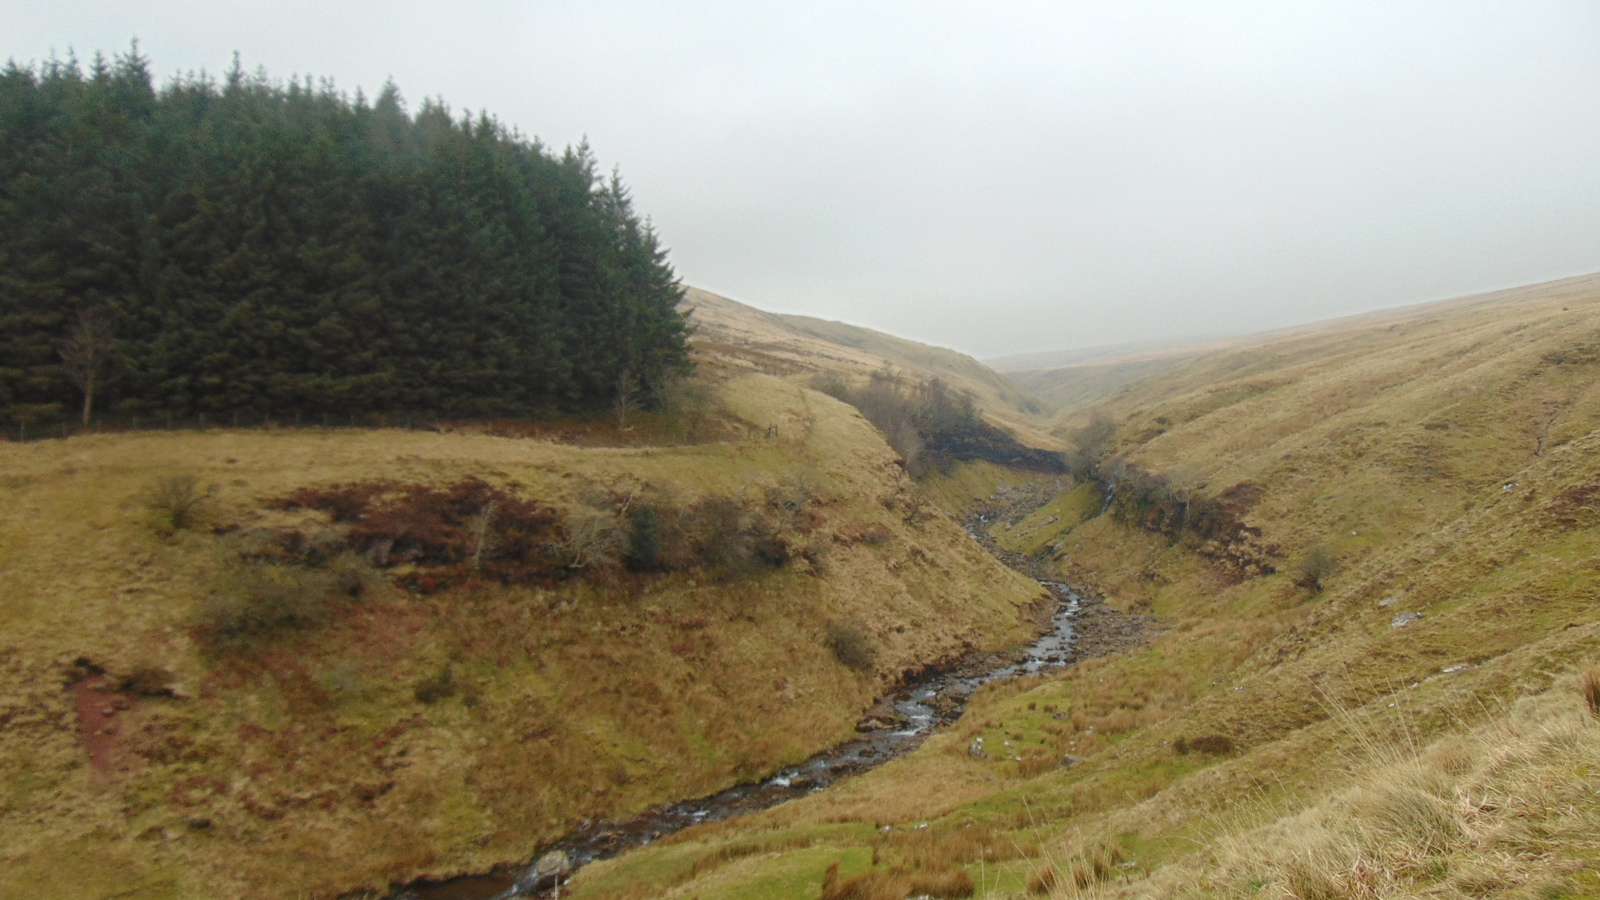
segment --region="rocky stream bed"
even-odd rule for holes
[[[629,819],[595,824],[564,837],[526,866],[486,874],[405,885],[391,895],[391,900],[497,900],[549,896],[581,866],[652,842],[688,827],[760,811],[819,790],[915,750],[934,732],[959,719],[971,694],[985,683],[1059,668],[1081,659],[1107,655],[1141,643],[1156,623],[1147,617],[1127,615],[1064,584],[1040,580],[1054,601],[1038,638],[1028,647],[994,654],[969,654],[950,665],[929,671],[901,685],[868,710],[856,727],[858,736],[754,783],[741,784],[711,795],[664,805]],[[967,532],[1006,564],[1030,574],[1031,562],[996,548],[982,529],[996,515],[992,507],[968,520]]]

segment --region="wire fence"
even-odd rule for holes
[[[83,435],[145,431],[201,431],[221,429],[271,430],[293,428],[394,428],[412,430],[441,430],[446,422],[460,422],[425,413],[303,413],[282,414],[266,413],[255,410],[241,410],[229,412],[196,413],[185,415],[158,413],[93,415],[87,425],[80,420],[9,417],[0,419],[0,441],[23,442],[63,439]]]

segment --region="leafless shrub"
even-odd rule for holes
[[[492,528],[494,516],[498,505],[498,501],[490,500],[469,522],[474,548],[469,561],[470,568],[475,572],[480,571],[482,558],[486,552],[491,552],[495,541],[495,536]]]
[[[664,384],[659,392],[661,410],[663,414],[667,432],[676,439],[685,443],[692,443],[709,436],[708,432],[713,432],[718,405],[709,387],[702,380],[686,377],[675,377]]]
[[[65,372],[83,394],[81,414],[83,426],[90,424],[97,389],[111,382],[116,352],[114,325],[108,310],[96,308],[80,311],[65,341],[59,350]]]
[[[562,527],[562,549],[568,565],[575,569],[597,568],[617,564],[627,546],[627,536],[612,513],[601,510],[580,508],[570,513]]]
[[[927,495],[919,489],[912,487],[904,493],[902,501],[903,521],[907,524],[916,525],[932,517],[933,513]]]

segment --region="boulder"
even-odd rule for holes
[[[550,851],[541,856],[535,864],[535,871],[540,875],[546,877],[563,877],[571,873],[570,861],[565,851],[559,850]]]
[[[1418,621],[1423,617],[1421,613],[1413,611],[1406,611],[1398,614],[1391,619],[1390,626],[1393,628],[1403,628],[1411,625]]]
[[[552,888],[570,875],[572,871],[571,861],[565,851],[557,849],[549,851],[539,857],[532,867],[517,880],[515,889],[523,893],[540,892]]]

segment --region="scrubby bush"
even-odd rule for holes
[[[1327,547],[1319,544],[1312,549],[1296,568],[1295,585],[1319,594],[1324,590],[1326,580],[1336,572],[1338,565],[1336,559]]]
[[[418,701],[425,704],[432,704],[455,695],[458,689],[455,680],[453,666],[447,663],[432,675],[420,680],[414,685],[413,694]]]
[[[587,508],[581,508],[569,514],[561,527],[562,537],[561,545],[567,566],[576,569],[598,569],[613,566],[620,560],[627,544],[627,537],[610,511]]]
[[[1179,738],[1174,744],[1175,751],[1180,754],[1186,754],[1192,751],[1212,755],[1226,755],[1233,752],[1235,745],[1231,738],[1225,735],[1217,734],[1199,736],[1191,739]]]
[[[825,632],[824,643],[840,663],[857,672],[867,672],[873,669],[877,660],[877,652],[867,633],[855,624],[836,622],[829,624]]]
[[[170,532],[185,530],[194,524],[205,503],[215,494],[216,489],[214,485],[201,486],[198,478],[190,473],[159,478],[148,487],[143,496],[145,504],[151,511],[158,530]]]
[[[1003,465],[1061,473],[1067,469],[1060,454],[1026,447],[1010,434],[984,420],[970,396],[954,390],[937,377],[923,382],[902,379],[887,371],[875,372],[864,385],[852,383],[833,373],[813,379],[813,388],[855,406],[885,437],[914,477],[932,470],[947,470],[953,462],[980,459]]]
[[[630,514],[625,562],[630,569],[637,572],[652,571],[661,565],[662,545],[661,517],[654,505],[641,503]]]
[[[289,510],[304,508],[322,511],[343,527],[342,545],[383,568],[409,563],[416,568],[402,579],[408,587],[425,593],[439,590],[470,577],[481,577],[507,583],[550,584],[564,577],[572,560],[571,534],[564,533],[562,515],[551,507],[518,498],[477,478],[467,478],[445,489],[376,481],[301,489],[269,502],[268,507]],[[285,536],[288,542],[311,546],[305,537],[294,531]],[[591,542],[584,544],[583,560],[595,549]]]
[[[140,665],[119,680],[118,685],[119,689],[137,696],[150,697],[170,697],[173,693],[174,675],[169,670],[153,665]]]
[[[278,564],[240,559],[226,569],[211,592],[200,603],[195,622],[203,635],[215,641],[226,642],[277,630],[314,627],[327,621],[341,605],[362,596],[370,587],[371,578],[362,562],[347,555],[325,568],[317,569],[291,564]]]
[[[786,564],[795,554],[790,541],[790,528],[796,516],[781,508],[775,509],[768,505],[751,508],[731,496],[709,495],[695,502],[682,512],[677,524],[697,563],[722,578],[748,577],[766,568],[777,568]]]
[[[1236,484],[1214,496],[1174,486],[1168,479],[1114,456],[1101,462],[1093,476],[1106,496],[1106,508],[1118,522],[1165,536],[1174,543],[1183,542],[1187,547],[1215,562],[1223,573],[1237,579],[1277,572],[1272,560],[1280,554],[1277,548],[1260,544],[1261,528],[1246,523],[1245,516],[1266,495],[1263,489],[1249,481]]]
[[[1115,436],[1116,426],[1113,420],[1103,413],[1097,413],[1088,423],[1072,431],[1068,437],[1072,448],[1066,455],[1067,466],[1071,474],[1080,480],[1086,481],[1094,479],[1100,465],[1110,452]]]
[[[757,501],[713,493],[683,507],[668,492],[649,489],[624,495],[591,484],[577,507],[565,513],[512,495],[473,477],[444,489],[377,481],[302,489],[268,502],[269,509],[319,509],[333,520],[332,526],[310,530],[288,529],[254,535],[257,545],[245,554],[255,560],[315,566],[340,553],[355,552],[379,568],[407,566],[398,580],[408,588],[428,594],[468,580],[491,579],[510,584],[551,584],[579,574],[610,578],[623,565],[636,573],[705,569],[718,579],[745,577],[785,565],[798,554],[815,563],[819,541],[807,537],[827,520],[815,509],[823,502],[817,490],[803,479],[793,479],[767,489]]]

